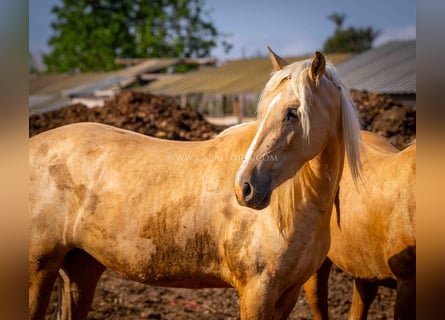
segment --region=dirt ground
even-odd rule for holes
[[[123,279],[111,271],[106,270],[98,285],[94,301],[88,319],[239,319],[239,307],[237,294],[234,289],[202,289],[198,290],[152,287]],[[102,108],[88,108],[82,105],[74,105],[62,109],[29,117],[30,136],[69,123],[84,121],[95,121],[109,124],[161,138],[181,140],[202,140],[210,138],[225,128],[209,123],[197,112],[189,107],[182,108],[172,99],[149,94],[126,92],[112,99]],[[402,148],[416,137],[416,111],[415,106],[402,105],[385,96],[352,90],[351,94],[361,115],[363,128],[379,133],[388,138],[397,147]],[[330,311],[334,319],[346,319],[351,300],[352,288],[352,279],[339,269],[334,267],[331,272],[329,295]],[[369,319],[391,319],[395,300],[395,291],[385,288],[380,288],[369,314]],[[289,319],[313,319],[303,292]],[[57,298],[54,289],[48,313],[48,320],[55,309]]]
[[[159,319],[172,320],[183,319],[190,320],[194,319],[213,320],[239,319],[239,306],[238,297],[235,289],[184,289],[157,287],[152,287],[122,278],[113,272],[107,270],[102,277],[98,285],[92,307],[87,319],[127,319],[131,320],[142,319]],[[329,282],[330,288],[329,309],[334,319],[346,319],[350,305],[352,279],[338,268],[332,268]],[[370,310],[368,319],[392,319],[392,310],[395,299],[395,291],[387,288],[380,288],[376,298]],[[306,320],[313,319],[303,291],[289,318],[294,319]],[[54,290],[47,320],[55,308],[57,302]]]

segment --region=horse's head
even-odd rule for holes
[[[246,154],[243,162],[235,178],[234,188],[238,202],[242,205],[258,209],[264,208],[269,205],[272,190],[288,179],[293,177],[302,166],[322,151],[332,136],[337,135],[342,122],[342,106],[344,98],[340,84],[334,80],[338,79],[331,64],[327,63],[323,54],[316,52],[313,58],[288,65],[285,61],[269,49],[272,63],[276,71],[266,85],[260,99],[258,111],[259,128]],[[358,121],[355,117],[355,111],[348,110],[352,122],[356,121],[354,130],[359,131]]]

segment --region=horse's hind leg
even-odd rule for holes
[[[104,266],[83,250],[75,249],[67,253],[60,272],[59,283],[59,289],[57,315],[57,320],[74,319],[86,319],[92,303],[97,283],[105,269]]]
[[[408,279],[397,279],[397,289],[395,310],[394,319],[399,320],[416,319],[416,277],[414,276]]]
[[[349,320],[366,320],[369,309],[377,293],[378,289],[378,285],[371,283],[367,281],[356,278],[354,278],[353,293],[352,299],[352,303],[349,315]]]
[[[51,294],[58,272],[63,260],[63,253],[55,253],[43,255],[37,254],[38,251],[35,247],[31,246],[29,251],[30,256],[28,269],[29,275],[29,319],[44,319],[49,302]]]
[[[328,281],[332,263],[330,259],[326,258],[320,268],[311,277],[304,285],[304,288],[308,302],[310,306],[313,316],[315,320],[329,320],[328,305]]]
[[[395,310],[394,319],[398,320],[401,319],[416,319],[416,248],[414,245],[403,250],[389,259],[388,263],[391,270],[397,277],[397,290]]]

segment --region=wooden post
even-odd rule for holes
[[[187,104],[187,95],[183,94],[182,96],[181,94],[181,103],[180,101],[181,108],[185,108]]]
[[[224,93],[222,96],[222,116],[223,116],[227,113],[225,112],[227,108],[227,97]]]
[[[245,102],[244,95],[241,94],[239,100],[239,106],[238,119],[238,123],[242,123],[243,122],[244,112]]]
[[[241,113],[241,108],[239,95],[234,95],[233,100],[233,116],[236,116],[238,119],[238,123],[241,123],[242,119]]]

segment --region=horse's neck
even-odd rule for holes
[[[336,190],[340,180],[343,168],[344,160],[344,147],[342,138],[337,140],[328,142],[326,148],[319,154],[303,166],[299,174],[294,178],[294,183],[301,186],[299,189],[305,199],[311,202],[312,206],[316,206],[319,210],[331,212],[328,207],[330,207],[334,198]]]
[[[292,234],[297,235],[302,232],[301,227],[305,229],[304,232],[312,232],[313,229],[318,228],[322,225],[328,228],[333,203],[342,172],[344,159],[344,146],[341,139],[341,143],[338,141],[330,141],[322,152],[302,167],[292,180],[290,179],[277,189],[275,197],[272,204],[277,218],[278,225],[281,231],[288,239],[292,237]]]

